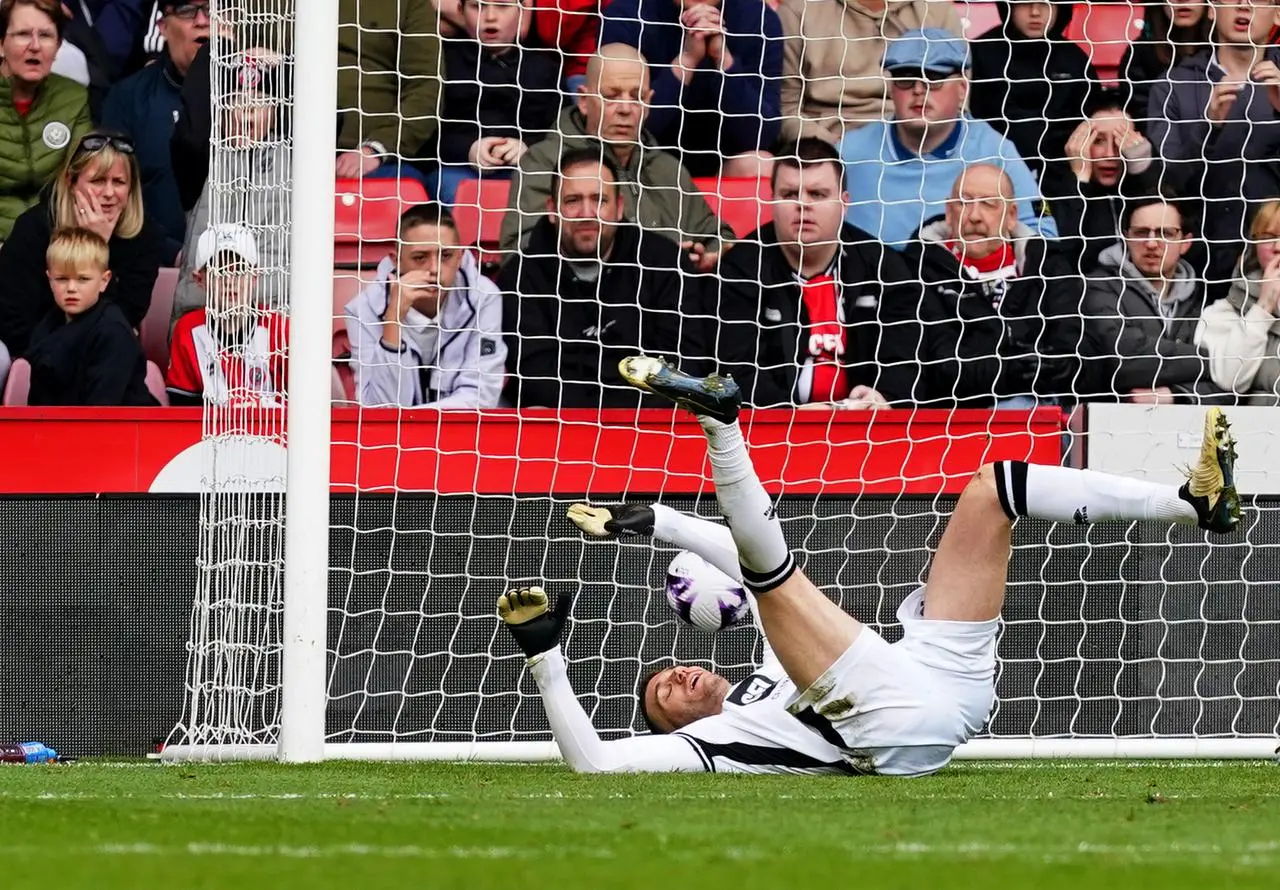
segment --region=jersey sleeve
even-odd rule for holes
[[[566,762],[575,772],[594,773],[637,772],[709,772],[709,762],[690,739],[677,735],[647,735],[607,741],[600,738],[573,691],[567,676],[567,666],[559,647],[530,659],[530,669],[539,689],[554,737]]]
[[[173,335],[170,351],[170,361],[165,380],[167,390],[181,395],[198,396],[203,393],[203,380],[197,360],[193,336],[192,314],[190,313],[178,322]]]

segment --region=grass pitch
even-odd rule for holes
[[[1276,887],[1280,868],[1280,767],[1268,764],[966,764],[927,779],[741,777],[737,776],[577,776],[560,767],[375,764],[175,766],[82,763],[52,767],[0,767],[0,887],[187,888],[466,888],[788,888],[1046,888],[1153,887],[1162,890]]]

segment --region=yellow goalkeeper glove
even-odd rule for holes
[[[549,608],[549,599],[545,590],[537,586],[511,590],[499,597],[497,603],[498,614],[526,656],[531,658],[557,646],[571,607],[571,599],[567,596],[559,596],[554,609]]]

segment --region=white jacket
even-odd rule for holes
[[[357,399],[362,406],[429,407],[444,409],[467,409],[497,407],[505,378],[506,347],[503,338],[501,292],[481,274],[473,253],[466,251],[453,288],[446,292],[436,318],[427,318],[412,310],[406,319],[398,352],[382,343],[382,328],[389,301],[390,280],[395,263],[388,257],[378,267],[377,278],[346,306],[346,325],[351,345],[350,365],[355,378]]]

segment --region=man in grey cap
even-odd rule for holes
[[[954,182],[967,165],[990,164],[1006,172],[1013,184],[1019,220],[1044,237],[1057,238],[1056,224],[1044,209],[1035,178],[1013,144],[986,123],[964,113],[968,89],[969,52],[965,40],[941,29],[928,28],[907,32],[889,44],[883,62],[893,105],[893,120],[870,123],[845,135],[840,145],[850,202],[846,221],[903,250],[924,222],[942,215]]]

